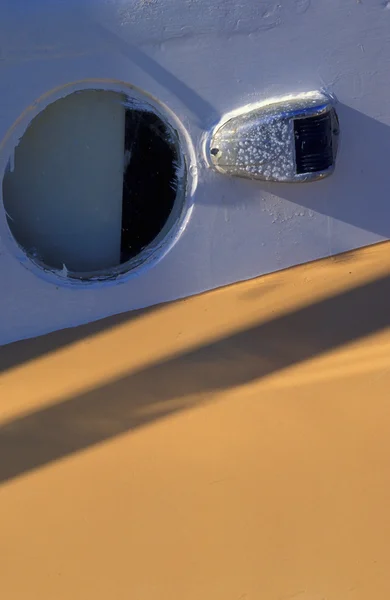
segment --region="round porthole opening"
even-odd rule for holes
[[[88,89],[72,93],[49,104],[30,123],[15,149],[3,178],[3,201],[9,227],[14,238],[28,256],[46,270],[56,271],[73,279],[108,279],[129,271],[150,258],[174,231],[183,216],[186,186],[186,166],[178,133],[165,116],[148,101],[119,92],[94,89]]]

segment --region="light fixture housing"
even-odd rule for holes
[[[339,125],[335,107],[335,100],[322,92],[311,92],[295,96],[290,96],[247,107],[227,116],[212,133],[207,147],[208,161],[219,172],[227,175],[278,182],[305,182],[322,179],[334,171],[338,145]]]

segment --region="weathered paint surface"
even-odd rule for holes
[[[390,435],[390,331],[389,326],[390,244],[384,244],[248,282],[168,305],[0,348],[0,576],[2,597],[11,600],[171,600],[175,599],[198,600],[387,600],[390,596]]]
[[[1,109],[0,114],[0,172],[4,170],[20,130],[9,130],[26,110],[37,110],[36,102],[45,94],[74,82],[93,79],[125,82],[139,87],[162,103],[176,117],[194,152],[189,164],[195,183],[189,200],[195,204],[189,222],[174,246],[159,263],[121,284],[79,289],[39,277],[24,265],[9,232],[4,212],[0,208],[0,344],[195,293],[387,239],[390,234],[388,195],[389,184],[390,116],[389,44],[390,10],[383,0],[282,0],[234,2],[230,0],[159,1],[101,0],[6,0],[2,2],[0,72]],[[231,180],[207,169],[202,158],[203,133],[213,127],[225,113],[244,105],[271,97],[323,88],[338,98],[342,141],[335,175],[323,182],[294,186]]]

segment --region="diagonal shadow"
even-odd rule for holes
[[[103,40],[109,43],[119,52],[142,70],[147,73],[156,81],[164,87],[168,89],[190,110],[197,120],[199,125],[206,127],[215,122],[220,118],[219,114],[213,106],[192,88],[185,83],[143,51],[138,47],[124,40],[114,32],[95,21],[94,24],[96,31],[99,31]]]
[[[111,383],[14,420],[0,428],[0,481],[6,481],[59,459],[152,422],[160,418],[207,400],[210,392],[227,389],[256,380],[383,329],[390,324],[390,275],[351,290],[242,331],[147,367]]]
[[[390,170],[388,166],[388,157],[390,153],[390,126],[364,114],[340,102],[337,109],[340,122],[341,142],[335,171],[332,176],[321,181],[291,185],[259,182],[245,182],[246,190],[249,194],[250,188],[266,191],[300,206],[386,238],[390,238],[390,221],[388,217],[389,202],[387,192],[390,186]]]
[[[123,313],[84,325],[77,327],[57,331],[39,338],[39,345],[35,338],[19,341],[5,345],[0,346],[0,374],[5,371],[55,351],[84,339],[98,334],[102,332],[129,322],[161,308],[160,306],[152,306],[150,308]]]

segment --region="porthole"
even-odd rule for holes
[[[150,250],[170,234],[183,216],[187,179],[186,163],[177,129],[150,103],[128,93],[98,89],[86,89],[72,92],[46,106],[30,123],[16,147],[3,179],[3,200],[9,228],[14,238],[30,259],[45,269],[60,272],[73,279],[108,278],[131,270],[150,254]]]

